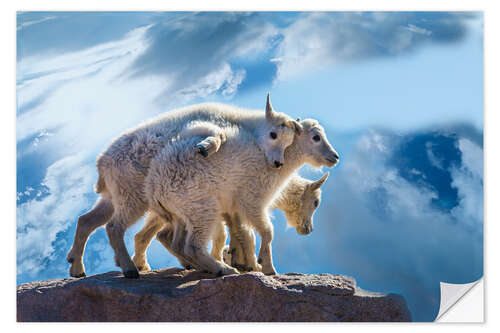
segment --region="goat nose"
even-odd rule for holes
[[[340,158],[338,153],[335,151],[334,150],[333,155],[338,161],[339,159]]]
[[[278,161],[274,161],[274,164],[276,168],[281,168],[279,167],[283,166],[283,163],[282,163]]]

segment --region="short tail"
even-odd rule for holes
[[[96,193],[100,193],[104,191],[106,188],[105,182],[103,177],[99,174],[97,183],[95,185],[95,191]]]

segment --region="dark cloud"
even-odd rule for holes
[[[457,41],[463,38],[467,31],[466,20],[476,17],[474,13],[451,12],[370,12],[372,13],[352,14],[345,16],[340,19],[340,23],[352,24],[352,29],[361,35],[365,36],[365,40],[371,40],[372,42],[368,44],[375,54],[391,54],[396,50],[401,51],[397,44],[402,42],[401,38],[403,33],[409,38],[408,42],[403,49],[410,49],[417,46],[424,41],[443,42],[452,42]],[[372,55],[369,51],[366,55]],[[350,37],[347,33],[346,37]]]
[[[310,67],[327,65],[341,61],[349,61],[386,56],[394,56],[413,51],[426,43],[447,43],[462,40],[467,33],[467,20],[481,15],[473,13],[423,12],[364,12],[360,13],[348,12],[319,12],[305,14],[283,30],[284,39],[277,52],[276,59],[279,69],[279,75],[284,79],[290,74]]]
[[[177,92],[197,84],[199,80],[214,72],[219,71],[233,59],[244,56],[252,58],[255,54],[266,50],[275,29],[273,25],[257,13],[203,13],[189,14],[159,23],[150,28],[147,33],[148,48],[134,63],[131,70],[131,76],[154,75],[166,76],[172,82],[170,90]]]
[[[437,197],[432,199],[432,203],[438,208],[448,211],[448,212],[459,204],[457,189],[452,187],[452,176],[450,171],[453,166],[458,166],[461,161],[461,156],[459,148],[456,142],[456,136],[449,136],[438,132],[430,133],[420,133],[414,136],[406,137],[394,152],[391,158],[390,163],[396,167],[400,175],[406,180],[418,186],[427,187],[436,192]]]

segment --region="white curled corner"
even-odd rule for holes
[[[440,282],[440,288],[441,296],[439,312],[435,320],[437,322],[483,322],[483,302],[484,298],[483,293],[483,280],[480,279],[474,282],[466,284],[453,284]],[[481,286],[480,290],[477,288],[474,288],[478,291],[474,293],[469,293],[475,286],[480,284]],[[456,314],[450,312],[455,312],[455,308],[459,308]],[[467,297],[471,294],[472,297]],[[452,311],[448,312],[453,307]]]

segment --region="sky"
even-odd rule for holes
[[[352,275],[363,289],[404,295],[415,321],[433,321],[439,310],[439,282],[470,283],[483,275],[483,18],[480,12],[250,12],[171,13],[155,12],[17,12],[16,144],[17,148],[17,283],[68,276],[69,265],[64,259],[71,246],[78,216],[89,210],[97,199],[92,187],[97,179],[95,159],[119,133],[150,117],[179,107],[206,101],[215,101],[263,110],[266,93],[270,90],[274,108],[295,117],[318,119],[325,128],[329,140],[342,157],[336,168],[318,170],[306,165],[299,171],[302,176],[315,180],[328,170],[331,174],[323,188],[323,199],[314,219],[315,232],[305,237],[288,228],[282,211],[273,211],[275,231],[272,254],[278,272],[333,273]],[[90,236],[84,261],[88,275],[118,270],[103,227]],[[147,253],[152,269],[180,265],[154,240]],[[133,254],[133,236],[144,224],[142,219],[126,233],[126,247]]]

